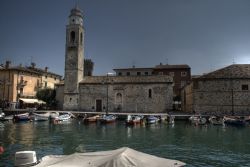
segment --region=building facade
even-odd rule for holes
[[[69,23],[66,28],[67,29],[65,65],[65,81],[57,85],[57,100],[58,100],[60,109],[68,110],[95,111],[135,112],[145,112],[149,113],[164,112],[171,110],[172,106],[173,90],[173,81],[171,76],[161,76],[139,75],[141,76],[130,75],[125,77],[121,76],[109,76],[108,74],[105,76],[83,76],[83,70],[84,68],[82,63],[84,59],[84,37],[83,20],[82,12],[77,8],[73,8],[69,17]],[[147,71],[140,71],[144,74]]]
[[[26,99],[32,98],[32,99],[36,97],[36,93],[38,89],[41,89],[46,87],[46,86],[43,82],[43,77],[47,76],[47,81],[48,85],[52,88],[54,88],[55,83],[59,83],[61,79],[61,76],[47,71],[45,70],[39,69],[34,66],[34,62],[31,66],[27,67],[24,67],[20,65],[18,66],[11,66],[11,65],[10,61],[7,61],[5,65],[1,68],[0,69],[0,101],[4,102],[13,103],[18,102],[20,97],[21,98],[28,98]]]
[[[249,88],[250,84],[250,64],[234,64],[229,66],[215,71],[201,76],[193,79],[192,83],[185,87],[182,91],[182,110],[188,112],[198,113],[212,115],[246,115],[250,114],[250,92]]]

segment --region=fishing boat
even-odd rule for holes
[[[65,114],[59,116],[55,118],[55,121],[58,122],[70,121],[71,119],[71,114],[67,114],[69,113]]]
[[[244,117],[230,116],[224,116],[223,120],[225,121],[223,122],[227,125],[238,126],[245,126],[246,125],[246,121],[245,121]]]
[[[24,114],[20,114],[14,115],[14,119],[13,117],[14,122],[19,122],[26,121],[30,121],[30,118],[29,113],[22,113]]]
[[[126,125],[133,125],[140,124],[142,120],[142,116],[134,116],[128,115],[126,121]]]
[[[160,121],[160,119],[154,116],[150,116],[146,118],[146,123],[149,124],[154,124]]]
[[[103,123],[114,123],[116,120],[116,116],[112,115],[104,115],[100,118],[100,122]]]
[[[192,124],[199,125],[205,125],[207,121],[206,118],[205,118],[201,116],[191,116],[189,119]]]
[[[213,125],[223,125],[224,123],[223,118],[215,116],[212,116],[209,118],[209,122]]]
[[[36,121],[48,121],[50,116],[50,113],[46,112],[48,113],[43,113],[39,114],[37,113],[33,113],[33,120]]]
[[[96,123],[97,121],[100,117],[99,115],[94,115],[96,116],[86,117],[88,118],[83,118],[83,122],[86,123]]]

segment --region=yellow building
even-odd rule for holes
[[[0,68],[0,101],[1,101],[6,103],[11,102],[9,103],[18,102],[20,98],[25,99],[34,99],[36,95],[37,90],[40,89],[48,87],[53,89],[55,84],[60,82],[61,78],[61,76],[48,71],[48,70],[47,66],[44,70],[35,67],[35,63],[33,63],[28,67],[24,67],[20,65],[18,66],[12,66],[10,65],[10,61],[7,61],[5,65]]]

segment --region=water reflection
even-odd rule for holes
[[[83,124],[77,120],[67,124],[54,124],[49,122],[27,123],[4,123],[3,129],[0,126],[0,141],[4,146],[5,150],[5,154],[0,157],[0,162],[3,162],[3,166],[12,166],[9,162],[13,162],[13,156],[16,151],[25,150],[36,150],[39,157],[50,154],[70,154],[76,152],[96,151],[105,150],[126,146],[152,154],[168,158],[181,160],[189,164],[187,166],[237,166],[240,164],[247,165],[250,161],[250,127],[240,128],[217,126],[193,126],[184,122],[176,122],[174,126],[166,124],[145,125],[131,126],[125,126],[124,122],[119,122],[115,124]]]

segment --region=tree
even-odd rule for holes
[[[36,94],[36,96],[39,100],[43,100],[45,103],[46,101],[47,107],[52,108],[56,108],[57,104],[56,97],[56,93],[55,89],[47,88],[43,88],[45,89],[39,89]]]

